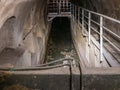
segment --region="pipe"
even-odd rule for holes
[[[23,71],[36,70],[43,70],[56,68],[66,66],[70,66],[70,64],[60,64],[58,65],[51,66],[41,67],[29,67],[23,68],[25,67],[21,68],[23,67],[19,68],[1,68],[0,70],[5,71]]]
[[[37,68],[42,67],[40,68],[47,67],[49,65],[53,64],[64,61],[69,60],[73,61],[72,60],[74,59],[70,58],[64,58],[57,60],[44,64],[38,65],[40,66],[30,67],[16,67],[20,69],[26,68],[29,69],[29,68],[31,69],[34,68],[32,69]],[[17,68],[2,68],[1,66],[0,70],[7,70],[7,69],[11,70],[15,69],[14,70]]]
[[[45,66],[49,65],[60,62],[68,60],[69,61],[73,61],[73,59],[71,58],[61,58],[63,59],[59,59],[45,64],[41,64],[41,65],[35,67],[38,67]]]

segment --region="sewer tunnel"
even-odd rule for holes
[[[19,88],[30,90],[107,90],[105,89],[114,90],[120,90],[120,49],[119,51],[120,42],[119,23],[120,25],[119,17],[118,13],[115,13],[118,9],[111,9],[115,12],[111,15],[107,15],[110,13],[107,6],[104,1],[104,5],[102,8],[103,2],[101,1],[99,2],[98,0],[94,1],[81,1],[78,3],[74,2],[70,2],[66,0],[48,0],[50,1],[40,0],[22,1],[14,1],[6,2],[6,4],[4,0],[0,0],[0,4],[2,8],[0,8],[2,15],[0,13],[0,75],[0,88],[4,90],[10,90],[15,88],[19,89]],[[106,1],[112,7],[118,4],[112,6],[110,2]],[[112,3],[113,4],[117,3],[117,0]],[[101,5],[96,5],[97,2]],[[14,5],[10,8],[9,5]]]
[[[61,58],[70,57],[74,57],[72,58],[76,59],[74,58],[79,59],[78,57],[75,49],[74,46],[72,39],[71,30],[71,21],[69,17],[57,17],[53,19],[51,28],[50,33],[49,39],[47,47],[46,58],[45,60],[49,62],[55,60],[57,60]]]

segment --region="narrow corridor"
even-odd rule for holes
[[[78,57],[73,44],[72,40],[70,24],[70,19],[65,17],[58,17],[54,19],[52,24],[51,31],[48,43],[46,55],[46,59],[44,59],[48,62],[62,58],[69,57],[73,57],[75,60],[79,58]]]

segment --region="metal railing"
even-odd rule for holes
[[[102,64],[103,60],[103,55],[104,41],[106,41],[119,52],[120,52],[120,48],[106,37],[104,34],[106,34],[103,32],[106,32],[110,34],[110,35],[114,37],[118,40],[120,41],[120,36],[114,32],[106,26],[103,24],[107,21],[105,20],[109,20],[111,22],[118,23],[116,24],[120,25],[120,21],[115,19],[102,14],[97,13],[86,9],[75,5],[73,3],[72,6],[71,13],[73,17],[73,19],[74,19],[78,21],[78,23],[80,22],[82,26],[82,32],[87,31],[87,35],[86,33],[82,33],[87,36],[88,36],[88,42],[90,46],[92,39],[91,40],[92,34],[91,32],[94,31],[99,37],[99,46],[100,54],[99,52],[100,56],[100,61]],[[96,18],[95,20],[93,19]],[[99,29],[96,29],[97,28]]]
[[[112,36],[116,38],[120,41],[120,36],[114,32],[106,26],[103,24],[107,21],[105,20],[110,20],[108,21],[113,22],[119,24],[120,27],[120,21],[115,19],[102,14],[97,13],[86,9],[75,5],[70,3],[69,0],[50,0],[48,3],[48,17],[52,17],[53,18],[57,16],[62,16],[61,14],[65,15],[65,13],[65,12],[69,12],[69,14],[66,14],[66,16],[70,16],[69,15],[75,20],[77,20],[77,23],[81,23],[82,27],[82,32],[84,36],[88,36],[88,42],[89,46],[91,45],[92,37],[93,37],[92,32],[94,32],[98,35],[99,39],[99,47],[97,47],[100,51],[100,63],[104,62],[103,61],[103,55],[104,41],[106,41],[119,52],[120,52],[120,47],[116,46],[116,44],[115,44],[104,35],[105,33],[103,32],[107,32],[108,35],[108,33]],[[53,15],[51,15],[53,16],[49,15],[49,13],[57,13]],[[94,41],[93,43],[95,44]],[[52,20],[51,18],[50,20]],[[88,33],[85,33],[86,32]]]
[[[71,2],[70,4],[69,0],[49,0],[48,3],[48,13],[54,13],[59,14],[66,13],[70,13],[71,12],[70,8],[71,10]]]

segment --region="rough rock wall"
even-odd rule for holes
[[[48,34],[48,25],[46,24],[47,22],[45,18],[46,10],[46,0],[0,0],[0,50],[1,54],[2,52],[5,48],[11,48],[16,50],[19,48],[25,49],[24,50],[24,51],[17,62],[16,62],[18,66],[24,65],[25,66],[37,65],[38,63],[43,62],[43,58],[45,51],[46,42]],[[26,64],[25,64],[21,62],[26,62]]]

